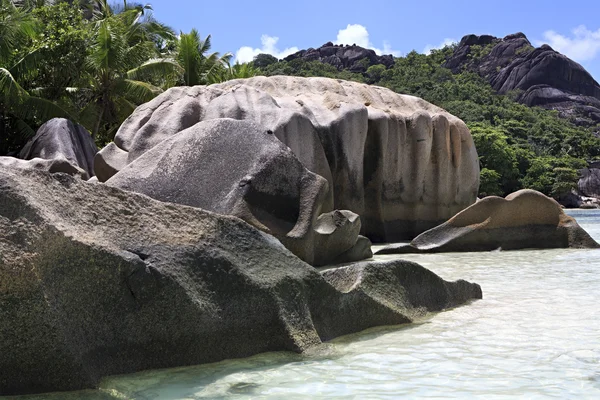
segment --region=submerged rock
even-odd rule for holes
[[[326,340],[378,325],[406,323],[428,311],[436,311],[482,297],[477,284],[448,283],[416,264],[399,261],[387,263],[365,263],[321,274],[284,248],[278,241],[236,218],[181,205],[159,202],[146,196],[103,185],[87,183],[68,175],[0,168],[0,382],[0,395],[93,388],[103,376],[218,361],[270,351],[303,351]]]
[[[96,158],[96,173],[100,181],[106,181],[118,171],[170,138],[202,121],[226,118],[254,121],[264,132],[271,132],[290,148],[307,169],[325,178],[329,184],[321,211],[349,210],[361,216],[361,233],[373,241],[394,241],[410,238],[446,220],[475,201],[479,183],[479,161],[470,132],[463,122],[439,108],[416,97],[401,95],[384,88],[326,78],[310,78],[275,76],[236,80],[214,85],[171,89],[136,110],[119,129],[113,144],[100,151]],[[235,157],[225,155],[224,165],[235,165]]]
[[[457,252],[525,249],[530,248],[600,248],[599,244],[584,230],[578,225],[575,219],[567,215],[556,201],[534,190],[520,190],[503,198],[492,196],[484,198],[455,216],[445,223],[418,236],[408,245],[391,245],[379,250],[377,254],[432,252]]]

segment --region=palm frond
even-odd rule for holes
[[[8,70],[4,68],[0,68],[0,99],[3,99],[3,102],[9,106],[13,105],[17,105],[21,103],[29,97],[29,95],[27,91],[23,89]]]
[[[17,79],[22,79],[31,77],[37,74],[37,70],[40,63],[43,59],[42,49],[35,49],[27,54],[23,57],[15,64],[10,68],[11,74]]]
[[[124,63],[126,55],[126,44],[115,22],[108,18],[99,22],[96,34],[94,36],[94,43],[89,58],[89,63],[94,70],[120,70]]]
[[[133,103],[141,104],[150,101],[159,94],[162,93],[162,89],[148,83],[140,81],[128,79],[123,79],[117,85],[118,93],[119,93]]]
[[[65,118],[76,122],[77,120],[64,109],[52,101],[38,97],[30,96],[23,102],[23,107],[21,107],[17,110],[13,110],[13,114],[25,120],[33,119],[35,118],[43,122],[44,122],[53,118]]]
[[[150,76],[159,77],[163,77],[167,75],[176,73],[183,74],[184,72],[183,68],[175,61],[171,59],[151,59],[138,67],[130,70],[126,74],[128,79],[137,80]]]
[[[201,56],[198,50],[200,46],[200,39],[197,30],[192,30],[189,34],[181,33],[179,38],[177,59],[184,70],[184,83],[188,86],[193,86],[201,83],[200,72]]]

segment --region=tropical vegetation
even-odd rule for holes
[[[100,146],[112,140],[119,126],[137,107],[172,86],[206,84],[242,77],[252,76],[257,72],[249,65],[230,65],[231,55],[211,52],[211,35],[202,38],[197,30],[178,33],[155,19],[150,6],[125,1],[110,5],[107,0],[28,0],[0,0],[0,155],[15,153],[44,121],[54,117],[65,117],[80,123],[89,130]]]

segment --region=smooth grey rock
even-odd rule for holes
[[[88,175],[87,172],[73,164],[68,160],[61,156],[51,159],[34,158],[29,160],[23,160],[18,158],[6,156],[0,156],[0,166],[23,170],[27,169],[43,171],[51,173],[56,173],[60,172],[79,176],[86,179]]]
[[[362,224],[361,233],[374,241],[395,241],[410,238],[446,220],[475,201],[479,183],[479,160],[470,132],[463,122],[439,108],[416,97],[401,95],[385,88],[326,78],[310,78],[275,76],[236,80],[214,85],[171,89],[136,110],[122,125],[115,138],[115,146],[127,153],[127,163],[131,163],[166,139],[202,121],[225,118],[253,121],[265,131],[270,131],[293,151],[307,169],[325,178],[330,183],[321,212],[349,210],[360,215]],[[115,162],[113,148],[100,150],[97,157],[112,165],[119,165],[124,155],[120,152]],[[236,160],[224,161],[232,165]]]
[[[86,172],[81,177],[85,179],[94,176],[94,157],[98,150],[89,132],[82,126],[63,118],[54,118],[43,124],[38,130],[36,134],[25,146],[19,154],[19,158],[26,160],[31,160],[37,158],[46,160],[65,159],[75,167]],[[59,172],[70,172],[65,170]]]
[[[128,153],[122,150],[113,142],[111,142],[102,149],[102,155],[99,153],[95,156],[94,161],[95,174],[99,182],[104,182],[121,170],[127,165]]]
[[[486,197],[461,212],[445,223],[418,236],[408,245],[390,245],[379,250],[377,254],[413,253],[428,252],[458,252],[525,249],[530,248],[544,249],[551,248],[600,248],[599,244],[582,228],[578,224],[575,219],[565,214],[560,205],[553,199],[533,190],[526,189],[515,192],[503,198],[494,196]]]
[[[335,210],[333,212],[322,214],[317,218],[314,228],[315,234],[315,265],[319,265],[333,264],[352,261],[364,260],[372,257],[372,253],[370,249],[371,243],[367,238],[359,236],[361,226],[360,217],[356,214],[346,210]],[[360,240],[360,244],[356,243]],[[332,249],[336,249],[332,253]]]
[[[597,162],[592,162],[585,168],[581,172],[581,177],[578,182],[578,189],[581,194],[588,197],[600,198],[600,161],[595,161]]]
[[[369,259],[373,257],[373,253],[371,248],[372,242],[368,238],[359,235],[357,240],[353,247],[348,250],[335,258],[330,264],[340,264],[352,262]]]
[[[387,263],[364,264],[321,274],[286,250],[278,241],[236,218],[176,204],[165,203],[105,185],[90,184],[69,175],[0,168],[0,387],[0,395],[94,388],[104,376],[219,361],[271,351],[303,351],[336,337],[379,325],[407,323],[429,311],[437,311],[482,297],[477,284],[448,283],[416,264],[399,261]]]
[[[290,150],[273,135],[252,122],[229,119],[215,119],[199,123],[167,139],[146,152],[107,181],[107,185],[144,194],[158,200],[196,207],[222,214],[237,216],[252,225],[276,237],[297,256],[312,265],[324,265],[352,247],[356,242],[360,229],[360,219],[356,214],[344,211],[335,213],[344,216],[335,223],[327,223],[327,216],[318,217],[327,189],[327,180],[307,170]]]

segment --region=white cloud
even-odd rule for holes
[[[401,56],[401,52],[393,49],[388,41],[383,41],[383,49],[375,47],[370,41],[369,34],[367,28],[359,24],[348,24],[346,28],[339,30],[335,43],[340,44],[351,45],[355,44],[362,47],[374,50],[378,55],[387,54],[391,54],[397,57]]]
[[[387,54],[391,54],[397,57],[401,56],[401,52],[393,49],[388,41],[383,41],[383,49],[375,47],[370,41],[368,31],[364,26],[357,24],[350,24],[344,29],[339,30],[335,44],[345,44],[350,45],[355,44],[362,47],[374,50],[378,55]],[[263,53],[270,54],[279,59],[284,58],[289,55],[299,51],[298,47],[294,46],[280,51],[276,46],[280,38],[264,34],[261,38],[262,48],[253,48],[249,46],[244,46],[238,49],[235,54],[235,61],[242,63],[252,61],[256,55]]]
[[[573,29],[570,36],[562,35],[552,30],[544,32],[544,41],[537,40],[533,42],[538,46],[547,43],[555,50],[579,62],[589,61],[600,55],[600,28],[596,31],[590,31],[585,25],[581,25]]]
[[[279,59],[281,59],[300,50],[296,47],[290,47],[280,51],[277,47],[278,37],[275,37],[264,34],[261,38],[262,48],[253,48],[249,46],[244,46],[237,50],[235,57],[236,62],[243,63],[252,61],[256,55],[263,53],[270,54]]]
[[[431,53],[432,50],[437,49],[441,49],[445,47],[453,44],[457,42],[457,40],[452,38],[445,38],[442,43],[436,46],[434,45],[429,44],[424,48],[422,53],[427,55]]]

